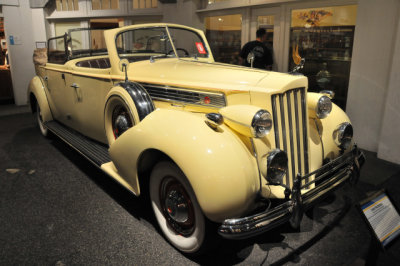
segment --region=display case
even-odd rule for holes
[[[292,69],[295,65],[293,57],[296,53],[306,60],[304,67],[301,72],[309,78],[309,91],[331,90],[335,92],[335,97],[334,102],[344,109],[346,106],[347,90],[349,82],[351,60],[353,47],[354,32],[355,26],[333,26],[329,27],[321,27],[308,29],[303,27],[291,28],[291,44],[290,48],[291,54],[289,61],[289,68]]]
[[[292,21],[290,33],[289,69],[292,69],[298,63],[300,58],[305,58],[304,68],[300,72],[307,76],[309,81],[309,91],[316,92],[323,90],[332,90],[335,94],[334,102],[344,109],[346,108],[347,93],[349,82],[351,62],[353,47],[357,9],[357,5],[351,5],[347,6],[337,6],[329,7],[292,10]]]
[[[232,15],[218,16],[206,17],[205,20],[206,36],[213,54],[215,61],[224,63],[233,64],[239,64],[239,55],[241,48],[242,19],[242,15],[238,14]]]

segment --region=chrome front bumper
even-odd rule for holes
[[[304,210],[311,206],[319,199],[346,181],[349,181],[354,184],[358,181],[360,170],[365,161],[365,155],[355,146],[352,151],[345,154],[326,164],[317,170],[304,176],[298,175],[293,186],[290,199],[282,204],[260,213],[246,217],[234,219],[226,219],[218,229],[218,232],[222,237],[230,239],[242,239],[254,236],[272,229],[279,225],[288,222],[294,227],[299,227],[302,218]],[[318,183],[313,189],[301,195],[301,190],[307,187],[314,183]],[[317,177],[313,180],[305,184],[301,182],[314,175]]]

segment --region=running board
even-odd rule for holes
[[[111,161],[108,151],[108,147],[104,145],[92,140],[73,130],[67,127],[56,121],[50,121],[44,123],[45,127],[49,129],[53,133],[64,141],[94,164],[99,167],[103,164]]]

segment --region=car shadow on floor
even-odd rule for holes
[[[261,251],[257,252],[266,255],[260,258],[260,264],[262,265],[268,261],[269,265],[272,258],[274,265],[281,265],[291,261],[294,262],[298,261],[299,255],[314,244],[331,230],[343,217],[348,212],[348,205],[327,225],[314,236],[298,247],[293,247],[285,241],[288,234],[300,234],[298,230],[291,228],[289,224],[282,225],[269,232],[247,239],[238,241],[222,239],[217,236],[216,242],[217,249],[209,250],[204,254],[198,257],[186,256],[191,260],[202,265],[229,265],[241,263],[247,259],[252,253],[257,245]],[[142,220],[146,221],[145,225],[153,227],[158,233],[162,235],[153,214],[148,198],[142,197],[137,197],[94,165],[68,145],[58,138],[53,136],[49,142],[65,157],[80,170],[131,215],[138,220]],[[315,212],[310,211],[305,214],[308,218],[316,222],[321,223],[324,216],[329,213],[322,208],[318,210],[318,215],[314,215]],[[282,256],[278,256],[269,257],[270,250],[282,249]],[[313,231],[313,224],[307,223],[302,226],[302,232]],[[332,203],[336,198],[332,196],[321,202],[321,206]]]

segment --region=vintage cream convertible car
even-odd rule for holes
[[[36,113],[41,133],[46,136],[51,132],[58,136],[130,191],[136,195],[148,194],[157,221],[166,238],[179,250],[185,253],[197,253],[203,250],[212,225],[218,224],[218,233],[223,237],[233,239],[247,238],[267,231],[287,221],[298,228],[304,210],[345,181],[356,182],[365,157],[354,144],[352,126],[347,115],[331,101],[331,93],[307,93],[307,78],[301,75],[271,72],[214,62],[210,47],[202,31],[184,26],[172,24],[145,24],[105,30],[103,40],[95,30],[84,29],[72,30],[63,36],[49,39],[48,63],[37,67],[37,74],[30,83],[28,93],[32,111]]]

